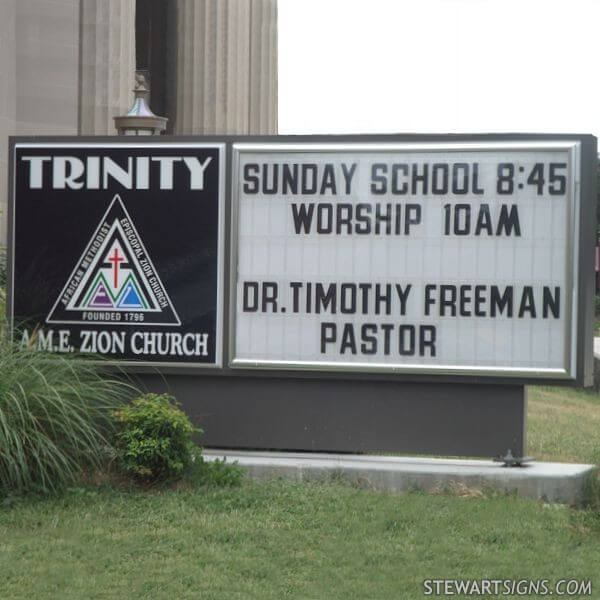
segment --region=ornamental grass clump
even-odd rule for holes
[[[129,405],[122,408],[114,413],[117,429],[114,443],[117,453],[120,467],[123,472],[139,480],[152,483],[173,479],[182,475],[191,465],[197,449],[192,440],[192,435],[203,433],[200,429],[194,427],[185,413],[181,411],[173,397],[167,394],[146,393],[138,397]]]
[[[136,392],[131,386],[118,377],[107,374],[101,365],[77,357],[36,352],[25,348],[19,348],[5,340],[0,340],[0,495],[17,494],[33,490],[43,492],[55,491],[75,481],[86,471],[103,468],[111,456],[110,442],[114,429],[112,413]]]
[[[6,300],[6,285],[7,281],[6,266],[6,249],[2,246],[0,246],[0,336],[4,335],[5,326]]]

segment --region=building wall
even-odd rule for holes
[[[15,126],[20,135],[36,134],[77,133],[77,107],[79,59],[79,0],[21,0],[16,2],[16,113]]]
[[[77,134],[77,99],[79,72],[79,0],[1,0],[0,5],[0,73],[2,84],[0,88],[0,191],[0,243],[5,243],[6,233],[8,135],[16,135]]]
[[[8,136],[13,134],[15,130],[16,108],[16,100],[15,87],[16,83],[15,38],[16,7],[14,0],[6,0],[0,3],[0,80],[2,84],[0,88],[0,245],[6,238],[7,186],[7,170]]]
[[[135,65],[135,22],[136,0],[0,0],[0,205],[0,244],[6,244],[8,135],[98,135],[115,134],[113,116],[125,113],[131,104]],[[166,50],[169,76],[164,89],[166,116],[170,118],[170,129],[174,134],[277,133],[277,0],[164,0],[167,4]]]

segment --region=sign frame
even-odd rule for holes
[[[314,379],[336,379],[379,382],[393,382],[404,385],[415,383],[428,384],[473,384],[477,386],[545,384],[571,386],[589,386],[593,384],[594,261],[593,251],[596,237],[596,212],[597,140],[593,135],[570,133],[497,133],[475,134],[432,134],[252,135],[162,136],[158,138],[148,137],[136,138],[135,143],[141,145],[159,143],[164,145],[187,143],[225,146],[223,202],[224,234],[224,279],[221,309],[224,315],[230,315],[232,301],[229,286],[232,276],[232,246],[235,242],[231,228],[233,144],[303,144],[333,145],[362,144],[439,144],[454,143],[477,144],[499,143],[580,142],[581,208],[577,226],[580,237],[580,246],[573,256],[579,255],[577,271],[579,284],[577,305],[576,342],[576,379],[524,376],[516,376],[511,374],[487,376],[480,373],[475,375],[438,373],[434,376],[423,373],[400,373],[388,370],[380,373],[351,370],[317,370],[281,368],[257,368],[251,365],[232,365],[231,330],[228,318],[222,319],[222,366],[215,368],[204,366],[198,369],[178,363],[162,363],[146,365],[136,361],[125,365],[119,360],[117,368],[126,367],[127,372],[138,374],[142,383],[160,368],[161,376],[166,377],[174,394],[181,388],[182,398],[189,394],[188,376],[214,376],[222,382],[224,398],[228,393],[232,378],[242,377],[252,381],[256,378],[277,378],[282,384]],[[52,145],[68,143],[86,144],[91,143],[122,143],[124,138],[117,136],[9,136],[7,234],[7,282],[7,316],[11,310],[13,223],[12,213],[13,169],[13,149],[15,144],[32,142]],[[223,443],[236,445],[233,430],[230,439]],[[268,427],[263,434],[268,437]]]
[[[15,281],[15,260],[16,256],[15,241],[17,204],[16,199],[16,151],[21,148],[108,149],[112,148],[135,149],[171,149],[175,148],[190,149],[194,148],[215,150],[219,158],[217,181],[217,252],[217,286],[215,302],[215,362],[188,362],[118,359],[109,358],[102,361],[103,365],[112,366],[132,372],[172,368],[181,369],[185,372],[223,369],[225,345],[224,332],[224,315],[223,308],[225,291],[226,211],[226,201],[227,145],[222,138],[214,141],[204,138],[175,138],[167,139],[150,137],[146,139],[118,137],[113,136],[67,137],[58,136],[30,137],[9,137],[9,196],[7,220],[8,224],[7,297],[7,317],[11,338],[14,343],[14,303]],[[58,298],[53,307],[58,303]]]
[[[305,139],[278,141],[234,142],[232,149],[231,201],[232,211],[230,222],[231,229],[229,327],[229,365],[232,369],[305,371],[312,372],[356,372],[376,374],[435,375],[542,380],[561,382],[578,380],[578,313],[580,301],[579,262],[582,251],[580,234],[582,219],[582,172],[581,165],[582,141],[575,136],[543,136],[541,141],[537,135],[526,140],[498,141],[489,140],[465,141],[446,136],[447,141],[369,141],[367,136],[350,136],[363,140],[340,143],[335,141],[305,141]],[[367,152],[444,152],[448,154],[467,151],[491,152],[504,151],[567,151],[571,176],[567,193],[568,218],[566,247],[564,355],[564,368],[502,367],[482,367],[474,365],[429,365],[331,361],[263,360],[241,358],[237,356],[236,336],[240,198],[239,188],[241,155],[245,153],[264,154],[271,158],[278,153],[334,152],[338,153]],[[499,136],[470,136],[475,138]]]

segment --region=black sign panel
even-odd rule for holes
[[[223,189],[224,145],[215,144],[132,143],[15,144],[14,160],[14,219],[13,318],[16,342],[36,349],[62,353],[78,351],[101,355],[109,359],[147,364],[220,365],[222,350],[221,330]]]

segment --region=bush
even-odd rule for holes
[[[133,395],[133,388],[117,378],[107,375],[101,365],[70,356],[45,354],[18,348],[7,341],[0,340],[0,495],[18,494],[34,490],[42,492],[54,491],[77,480],[84,470],[102,468],[110,457],[110,442],[113,432],[112,413]]]
[[[121,470],[127,474],[149,482],[162,481],[180,476],[191,464],[195,446],[192,440],[193,433],[203,433],[191,424],[188,418],[178,407],[173,397],[167,394],[159,394],[147,393],[135,399],[132,404],[114,412],[117,429],[115,445]]]
[[[203,460],[202,456],[197,456],[196,463],[193,475],[194,482],[198,485],[217,487],[235,487],[240,486],[243,480],[245,473],[244,469],[239,466],[237,462],[226,462],[226,459],[216,459],[212,461]]]

